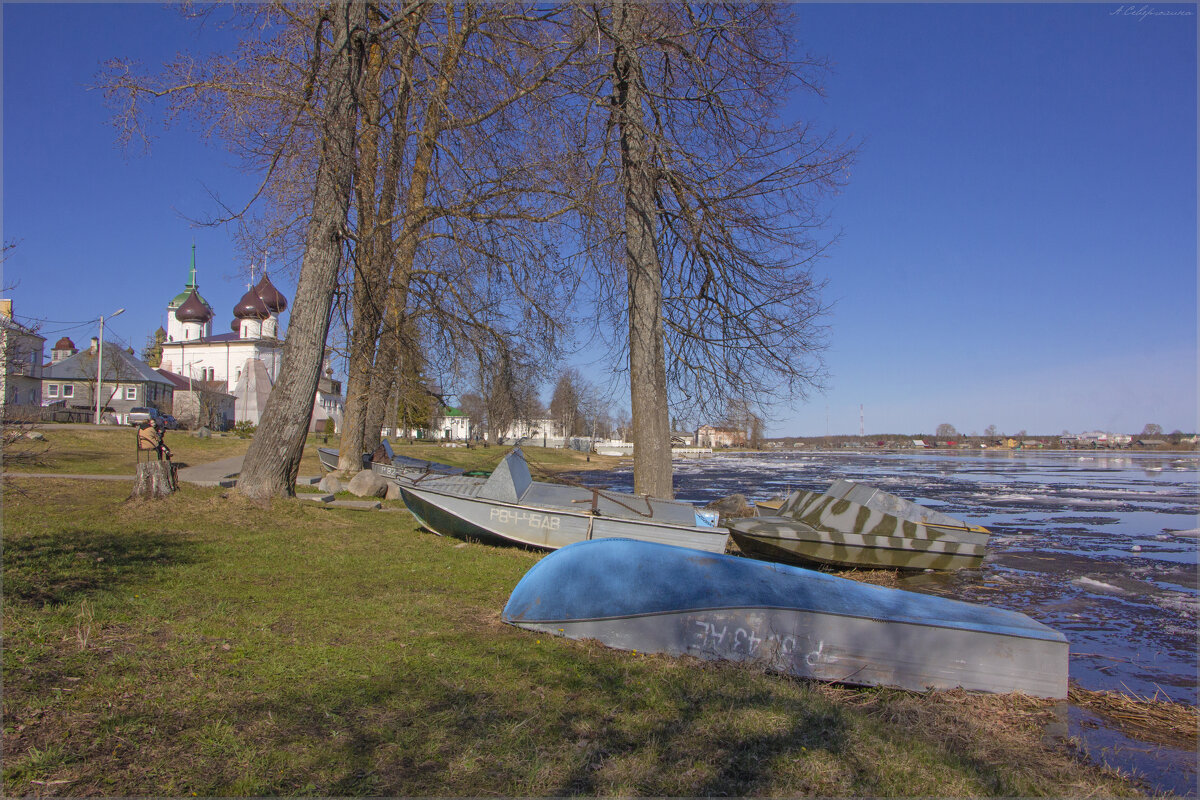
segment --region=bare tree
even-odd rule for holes
[[[586,381],[581,384],[579,404],[583,432],[590,437],[593,441],[602,437],[606,438],[610,424],[608,401],[601,389],[597,386]]]
[[[573,276],[553,255],[543,223],[564,211],[543,199],[545,180],[537,178],[539,156],[527,143],[526,131],[535,111],[532,102],[578,46],[555,38],[548,20],[564,12],[556,9],[524,9],[515,4],[446,3],[413,8],[428,9],[420,25],[410,26],[410,45],[400,49],[401,63],[381,73],[396,80],[389,165],[403,155],[402,191],[394,197],[384,190],[377,209],[381,227],[396,223],[395,237],[375,237],[376,250],[389,252],[388,275],[381,325],[356,315],[354,325],[370,327],[357,335],[351,353],[352,365],[371,363],[369,390],[362,386],[365,370],[352,367],[348,382],[348,430],[358,436],[351,401],[366,395],[362,436],[367,450],[377,436],[382,410],[379,399],[387,396],[405,362],[418,358],[421,349],[439,349],[453,359],[493,361],[513,338],[529,350],[541,344],[553,348],[564,303],[543,300],[557,289],[568,292]],[[511,315],[498,313],[492,295],[500,290],[520,306],[518,325]],[[384,205],[395,201],[394,215],[385,220]]]
[[[580,232],[602,274],[597,276],[598,308],[615,316],[597,329],[618,331],[612,343],[629,373],[635,448],[635,492],[671,496],[669,405],[711,411],[751,389],[761,402],[775,396],[801,397],[823,378],[820,283],[809,270],[824,246],[812,237],[823,221],[816,201],[841,183],[852,153],[804,124],[783,125],[776,119],[781,104],[795,89],[818,91],[823,61],[790,55],[788,7],[774,4],[646,4],[614,0],[579,8],[579,27],[592,33],[595,57],[581,68],[577,93],[585,99],[571,136],[587,162],[576,167],[574,177],[583,180]]]
[[[632,421],[628,410],[622,409],[617,412],[614,420],[615,432],[623,441],[629,436],[632,428]]]
[[[20,324],[6,314],[0,317],[0,362],[4,371],[0,381],[0,459],[6,467],[40,463],[50,448],[49,443],[41,432],[41,410],[36,404],[18,404],[14,395],[23,388],[17,385],[37,376],[43,354],[37,324]],[[4,260],[15,243],[5,243],[0,261]]]
[[[470,428],[468,443],[482,436],[486,417],[486,410],[483,399],[480,395],[474,392],[465,392],[458,398],[461,411],[468,417]]]
[[[259,26],[240,43],[237,58],[220,55],[202,64],[182,55],[159,75],[139,78],[128,63],[110,62],[103,80],[109,100],[117,106],[117,122],[122,140],[146,139],[143,104],[146,98],[166,98],[172,115],[183,112],[203,124],[206,133],[219,132],[231,149],[264,174],[261,190],[241,211],[229,210],[226,219],[242,217],[253,200],[265,193],[288,198],[306,213],[295,214],[305,231],[301,269],[280,374],[244,463],[237,491],[259,500],[293,493],[323,358],[347,223],[354,172],[360,85],[371,27],[365,3],[337,0],[317,6],[275,4],[241,9]],[[315,174],[306,192],[299,182]]]
[[[743,438],[752,447],[757,448],[761,447],[763,435],[764,419],[757,413],[751,400],[745,396],[739,398],[730,398],[727,402],[725,413],[720,417],[720,423],[723,427],[740,432],[739,439]]]
[[[585,382],[576,368],[566,368],[560,372],[554,388],[549,408],[550,414],[560,427],[565,439],[581,433],[581,394]]]
[[[355,146],[358,104],[354,95],[361,77],[368,30],[366,3],[334,2],[317,16],[313,38],[314,63],[321,52],[323,31],[328,24],[331,33],[330,50],[321,101],[323,107],[322,150],[317,169],[304,261],[291,314],[279,377],[267,401],[258,430],[247,452],[237,491],[254,499],[293,495],[320,373],[330,323],[332,302],[341,258],[355,165]]]
[[[527,423],[540,414],[542,410],[536,395],[537,371],[535,363],[520,351],[502,349],[494,354],[485,354],[481,357],[478,370],[478,388],[484,404],[490,441],[498,444],[506,432],[518,423]]]
[[[951,438],[959,435],[954,425],[947,423],[940,423],[936,429],[935,436],[939,438]]]

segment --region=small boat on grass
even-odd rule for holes
[[[849,684],[891,686],[917,691],[958,688],[997,693],[1018,691],[1038,697],[1067,697],[1068,643],[1062,634],[1017,612],[861,583],[807,569],[650,543],[611,539],[572,544],[547,556],[526,573],[510,596],[501,619],[514,626],[575,639],[594,639],[618,649],[744,662],[791,675]]]
[[[730,522],[731,536],[741,552],[773,560],[852,567],[953,570],[979,567],[986,553],[989,531],[869,486],[839,479],[824,493],[795,491],[771,514]]]
[[[363,469],[370,469],[385,478],[400,483],[411,483],[422,480],[443,477],[464,475],[464,469],[440,463],[395,454],[388,440],[384,438],[375,454],[363,454]],[[318,448],[318,456],[323,469],[328,472],[336,470],[340,451],[327,448]]]
[[[695,509],[691,504],[608,491],[533,481],[521,449],[512,450],[485,481],[463,477],[440,478],[433,482],[399,486],[406,506],[428,530],[438,534],[551,549],[586,540],[616,537],[664,543],[711,552],[724,552],[729,537],[725,529],[716,527],[716,514]]]
[[[326,473],[338,470],[339,451],[336,449],[322,447],[317,448],[318,457],[321,467]],[[362,454],[362,469],[370,468],[371,460],[371,454]]]

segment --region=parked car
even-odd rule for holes
[[[152,407],[132,407],[128,413],[127,418],[127,423],[134,426],[139,425],[148,420],[157,423],[161,421],[161,415],[158,410]]]
[[[177,430],[181,428],[180,424],[171,414],[162,414],[161,417],[163,428],[167,430]]]

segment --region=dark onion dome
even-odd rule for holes
[[[236,306],[233,312],[234,317],[238,319],[256,319],[260,320],[267,319],[270,315],[270,311],[253,288],[246,292]]]
[[[71,339],[67,337],[63,337],[53,346],[52,350],[75,350],[76,346]]]
[[[277,314],[287,309],[287,300],[276,288],[270,281],[265,272],[254,290],[263,301],[266,308],[271,312]]]
[[[175,318],[182,323],[192,322],[203,323],[210,322],[214,315],[207,303],[200,298],[194,288],[184,301],[175,311]]]
[[[231,324],[231,330],[235,333],[240,333],[241,320],[234,318]]]

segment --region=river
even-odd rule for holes
[[[988,554],[981,569],[948,574],[920,573],[900,579],[902,588],[1020,611],[1065,633],[1070,643],[1070,678],[1086,689],[1122,691],[1197,705],[1198,533],[1200,458],[1192,454],[1110,453],[1106,451],[937,453],[806,452],[798,453],[741,453],[674,461],[676,497],[701,504],[739,492],[751,500],[764,499],[798,489],[822,491],[838,477],[862,482],[992,530]],[[1140,775],[1151,787],[1181,795],[1197,796],[1196,753],[1127,739],[1088,711],[1070,706],[1070,731],[1097,761]],[[609,472],[574,474],[581,483],[631,491],[633,469],[628,466]]]

